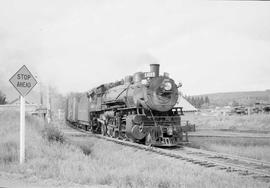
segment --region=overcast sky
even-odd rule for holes
[[[168,72],[175,81],[183,83],[182,91],[187,94],[200,94],[216,92],[260,90],[270,89],[270,2],[252,2],[212,1],[208,2],[196,1],[166,1],[162,0],[142,1],[78,0],[30,1],[10,0],[0,1],[0,74],[1,84],[9,84],[8,80],[24,63],[42,82],[49,82],[59,88],[61,92],[76,91],[84,91],[103,83],[119,80],[129,74],[133,74],[138,71],[149,71],[149,63],[160,63],[161,72]]]

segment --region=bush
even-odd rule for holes
[[[50,125],[47,125],[42,132],[43,139],[44,138],[46,139],[50,142],[56,141],[57,142],[64,143],[65,140],[63,132],[62,132],[57,128]]]
[[[79,146],[82,151],[85,155],[90,155],[92,152],[91,146],[83,145],[81,145]]]

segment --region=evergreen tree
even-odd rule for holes
[[[210,103],[209,97],[207,95],[205,98],[205,103],[208,104]]]
[[[195,105],[195,98],[193,97],[191,97],[191,101],[190,101],[192,105]]]
[[[195,107],[198,108],[200,108],[204,106],[204,107],[209,105],[210,101],[208,96],[202,97],[204,96],[193,96],[185,95],[185,99],[191,104]]]
[[[203,97],[200,97],[199,100],[199,107],[200,107],[205,103]]]
[[[0,91],[0,104],[6,104],[7,103],[5,94]]]
[[[194,105],[197,109],[198,107],[199,109],[200,105],[199,97],[194,97]]]

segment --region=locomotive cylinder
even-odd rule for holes
[[[161,65],[157,64],[150,64],[150,72],[154,72],[155,73],[155,77],[158,77],[159,75],[159,66]]]

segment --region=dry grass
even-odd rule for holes
[[[78,145],[73,145],[66,143],[51,141],[42,137],[42,133],[43,123],[31,117],[27,118],[26,156],[27,162],[23,165],[18,165],[17,153],[18,143],[18,122],[19,124],[18,114],[5,113],[0,115],[0,133],[1,139],[0,143],[1,149],[1,170],[11,172],[21,173],[27,178],[35,176],[45,179],[52,179],[90,185],[110,185],[118,187],[159,187],[163,188],[172,187],[263,187],[269,187],[269,183],[260,183],[253,179],[249,179],[245,177],[235,176],[235,174],[229,174],[219,170],[208,169],[173,159],[170,159],[150,153],[126,147],[94,138],[90,138],[86,141],[81,138],[74,138]],[[3,157],[5,152],[9,157]]]
[[[264,133],[270,133],[270,114],[256,114],[248,116],[247,115],[241,116],[242,115],[222,116],[207,116],[188,114],[184,117],[197,125],[196,126],[198,132],[205,129],[226,131],[233,132]],[[221,152],[226,153],[263,160],[270,161],[270,139],[264,138],[223,138],[217,137],[213,138],[205,137],[207,138],[199,137],[191,137],[190,140],[193,146],[202,148],[207,150]],[[213,132],[209,131],[209,134],[216,134],[219,132]]]
[[[19,112],[15,112],[8,111],[4,112],[0,112],[0,137],[1,138],[0,145],[0,159],[1,165],[5,165],[14,162],[18,161],[19,138]],[[26,136],[28,141],[26,144],[26,146],[28,150],[28,155],[32,155],[34,152],[35,147],[36,145],[32,143],[35,142],[38,138],[39,140],[39,132],[41,131],[42,127],[41,128],[42,123],[39,119],[28,116],[26,118],[26,130],[27,128]]]
[[[248,157],[260,160],[270,161],[270,139],[260,138],[232,138],[212,137],[191,137],[190,140],[192,144],[191,145],[197,148],[200,148],[212,151],[214,151],[231,154],[246,157]]]
[[[61,131],[61,130],[56,127],[52,125],[46,125],[42,132],[42,134],[43,138],[49,141],[50,142],[55,142],[55,141],[57,142],[64,143],[65,140],[64,135]]]
[[[192,123],[195,123],[197,128],[200,129],[225,129],[235,131],[243,131],[258,132],[269,132],[270,130],[270,114],[254,114],[249,116],[245,115],[219,116],[206,116],[190,114],[185,114],[184,119],[188,120]]]

